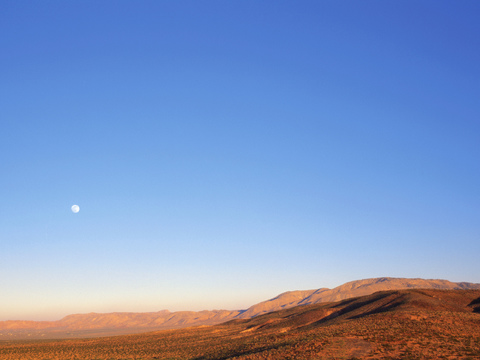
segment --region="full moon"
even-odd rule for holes
[[[71,208],[72,212],[74,213],[78,213],[80,209],[78,205],[73,205]]]

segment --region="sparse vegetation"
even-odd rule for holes
[[[0,359],[5,360],[71,360],[75,359],[104,360],[190,359],[194,360],[233,359],[399,359],[448,359],[452,358],[473,359],[480,358],[480,315],[467,306],[469,302],[480,297],[480,291],[430,291],[407,291],[385,292],[344,302],[300,307],[267,314],[250,320],[238,320],[215,326],[163,331],[144,334],[88,339],[74,339],[50,341],[5,341],[0,344]],[[332,316],[333,309],[338,312]]]

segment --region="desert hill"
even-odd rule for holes
[[[24,339],[49,338],[91,337],[134,333],[162,329],[175,329],[184,327],[217,324],[235,318],[241,311],[218,310],[193,312],[189,311],[170,312],[166,310],[157,312],[137,313],[118,312],[114,313],[94,313],[69,315],[57,321],[6,321],[0,322],[0,339]]]
[[[0,358],[7,360],[62,359],[94,359],[103,360],[141,358],[146,360],[161,359],[194,359],[198,360],[243,359],[357,359],[428,359],[451,358],[471,359],[480,358],[480,290],[411,289],[382,291],[369,295],[332,302],[299,306],[272,312],[249,319],[237,319],[213,326],[184,328],[175,330],[166,330],[141,334],[89,339],[0,342]]]
[[[333,289],[321,288],[316,290],[302,291],[292,291],[283,293],[272,299],[254,305],[238,316],[240,318],[250,318],[265,313],[295,306],[337,301],[353,297],[368,295],[378,291],[382,291],[404,289],[444,289],[448,290],[473,289],[480,289],[480,284],[475,284],[463,282],[459,283],[451,282],[447,280],[432,280],[383,277],[353,281],[344,284]]]
[[[232,320],[232,322],[243,322],[249,329],[272,328],[279,328],[283,331],[302,328],[307,326],[311,328],[321,326],[328,322],[356,319],[375,314],[390,312],[416,318],[418,315],[412,316],[419,312],[480,313],[480,290],[450,290],[416,289],[414,290],[397,290],[381,291],[365,296],[357,297],[340,301],[291,308],[286,310],[272,312],[246,320]]]
[[[283,293],[272,299],[256,304],[245,310],[219,310],[194,312],[190,311],[175,312],[163,311],[144,313],[94,313],[69,315],[57,321],[0,321],[0,339],[17,339],[87,337],[114,335],[165,329],[176,329],[184,327],[217,324],[234,319],[248,319],[274,311],[295,307],[336,301],[371,294],[378,291],[383,291],[405,289],[447,289],[451,290],[474,289],[480,289],[480,284],[464,283],[455,283],[445,280],[434,280],[395,278],[376,278],[349,282],[333,289],[323,288],[315,290],[293,291]]]

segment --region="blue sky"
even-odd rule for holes
[[[56,320],[67,314],[87,312],[225,309],[241,309],[289,290],[334,287],[348,281],[379,276],[436,278],[480,283],[478,256],[480,252],[480,4],[476,1],[134,1],[4,1],[0,2],[0,289],[0,319]],[[81,212],[73,214],[69,207],[78,203]]]

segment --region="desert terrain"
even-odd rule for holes
[[[130,335],[84,339],[40,340],[5,340],[0,343],[0,356],[1,360],[78,359],[116,360],[125,359],[194,359],[199,360],[218,359],[480,359],[480,290],[407,289],[376,292],[372,294],[338,301],[293,307],[260,315],[250,319],[237,319],[213,326],[200,326],[174,330],[167,330]]]
[[[195,326],[213,325],[236,319],[248,319],[274,311],[295,307],[337,301],[360,296],[369,295],[375,292],[380,291],[407,289],[443,289],[447,290],[480,289],[480,284],[451,282],[446,280],[434,280],[382,277],[352,281],[331,289],[325,288],[311,290],[289,291],[281,294],[271,299],[255,304],[244,310],[225,310],[185,311],[171,312],[167,310],[144,313],[122,312],[77,314],[69,315],[57,321],[0,321],[0,340],[43,339],[92,337],[139,333],[148,331],[176,329]]]

